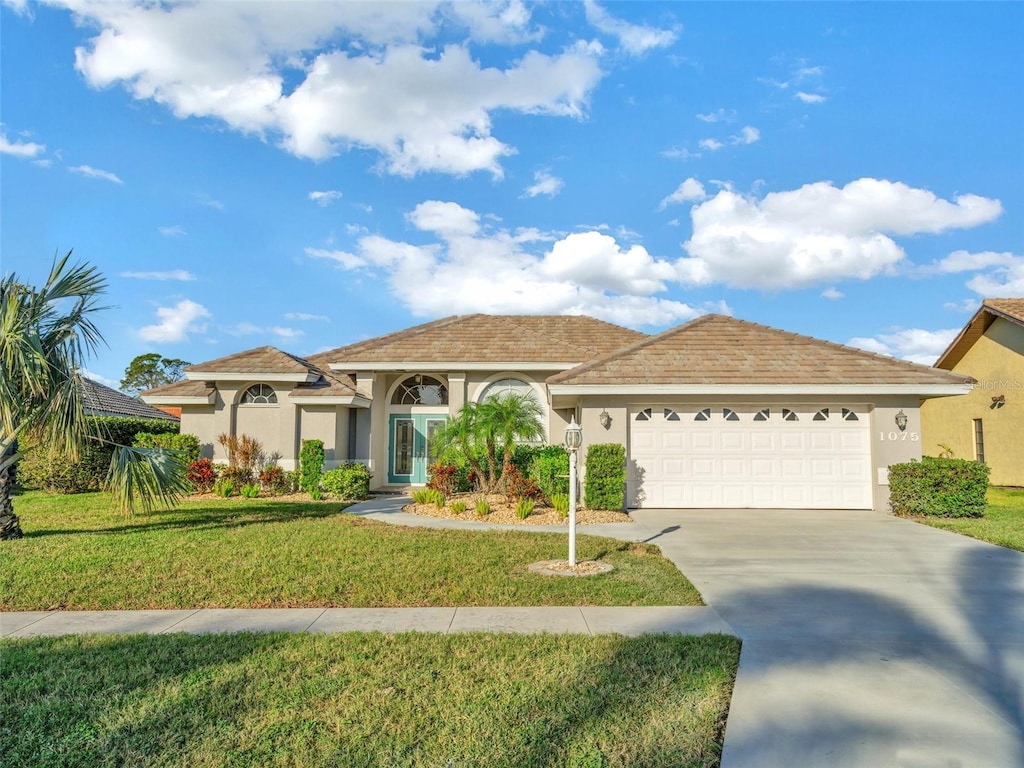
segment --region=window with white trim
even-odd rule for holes
[[[448,404],[448,391],[446,386],[439,380],[429,376],[417,374],[406,379],[395,389],[391,399],[391,405],[416,405],[435,406]]]
[[[651,419],[652,411],[651,407],[640,411],[635,415],[634,419],[637,421],[648,421]]]
[[[484,389],[479,398],[480,403],[492,397],[513,393],[525,396],[531,396],[536,399],[535,393],[533,387],[527,382],[517,378],[510,377],[497,380],[491,383]]]
[[[794,411],[790,409],[782,408],[782,417],[784,421],[799,421],[798,414]]]
[[[827,421],[829,418],[829,408],[826,407],[819,410],[814,416],[812,420],[815,421]]]
[[[733,410],[729,408],[723,408],[722,414],[725,421],[739,421],[740,419],[738,414]]]
[[[709,421],[711,414],[711,408],[705,408],[696,413],[694,420],[697,421]]]
[[[844,408],[842,410],[842,419],[846,421],[858,421],[859,419],[856,413],[852,409]]]
[[[770,420],[771,412],[771,408],[763,408],[757,412],[753,418],[753,421],[766,421]]]
[[[680,421],[679,415],[672,409],[668,408],[664,408],[664,417],[666,421]]]
[[[262,383],[253,385],[246,389],[239,401],[241,405],[255,405],[278,404],[276,393],[272,387],[267,384]]]

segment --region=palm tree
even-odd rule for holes
[[[481,490],[486,492],[489,488],[491,475],[485,473],[479,463],[477,447],[481,436],[477,416],[478,405],[474,403],[467,403],[432,436],[433,444],[437,450],[437,454],[443,461],[454,461],[458,458],[464,458],[479,480]]]
[[[503,444],[503,455],[502,476],[507,478],[512,467],[512,459],[517,441],[533,441],[543,437],[544,429],[542,420],[543,410],[533,394],[513,391],[490,397],[477,407],[477,419],[484,434],[490,438],[488,443],[493,456],[493,447],[496,440]]]
[[[15,466],[22,457],[17,448],[17,439],[30,435],[54,449],[61,450],[73,461],[88,439],[111,444],[85,416],[78,370],[104,339],[92,320],[98,298],[106,289],[106,283],[96,268],[83,263],[68,266],[70,251],[62,258],[56,258],[44,286],[38,289],[19,280],[13,273],[0,279],[0,539],[17,539],[23,535],[12,501]],[[132,512],[137,499],[147,511],[158,503],[170,506],[188,489],[183,465],[177,452],[115,445],[106,484],[124,510]]]

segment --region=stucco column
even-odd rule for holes
[[[450,372],[448,376],[449,404],[449,414],[454,416],[465,405],[466,399],[466,372]]]

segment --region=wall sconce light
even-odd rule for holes
[[[606,429],[609,429],[612,422],[612,417],[604,408],[598,418],[601,426]]]
[[[895,415],[895,422],[900,431],[902,432],[906,430],[908,423],[908,418],[902,409]]]
[[[1003,407],[1005,404],[1005,395],[992,396],[991,400],[992,404],[991,404],[990,408],[994,409]]]

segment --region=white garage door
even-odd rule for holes
[[[653,508],[765,508],[872,509],[869,427],[866,410],[853,407],[705,407],[677,408],[645,406],[630,410],[629,478],[629,506]]]

